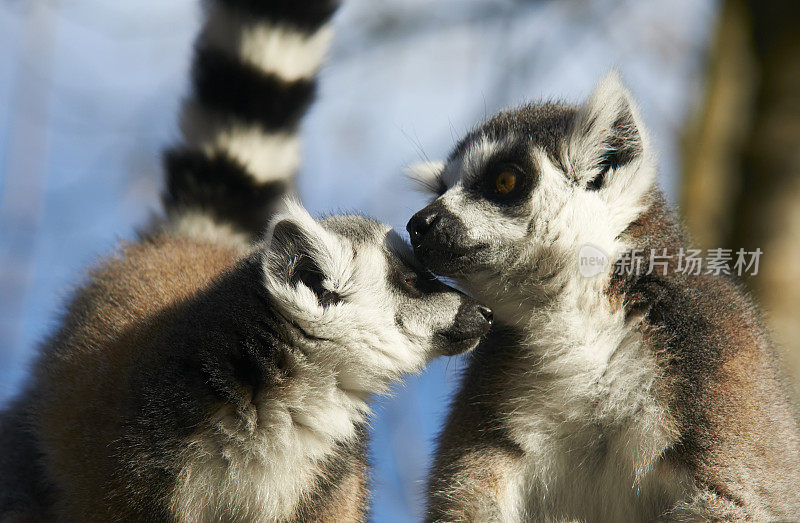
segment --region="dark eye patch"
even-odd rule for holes
[[[538,171],[531,158],[529,148],[524,142],[501,150],[486,162],[481,172],[473,177],[465,186],[466,192],[476,199],[481,200],[487,200],[512,212],[523,206],[538,182]]]
[[[434,292],[440,291],[444,285],[431,274],[424,270],[418,270],[405,264],[392,271],[392,283],[403,292],[408,295],[418,298]],[[413,280],[413,284],[409,283]]]
[[[530,192],[531,176],[516,164],[504,162],[494,162],[484,169],[481,192],[483,197],[500,205],[515,205],[521,200],[525,199]]]
[[[538,172],[532,162],[528,162],[528,166],[498,158],[487,163],[480,176],[467,187],[467,193],[476,199],[489,201],[512,213],[516,210],[523,208],[531,193],[535,189],[538,179]]]

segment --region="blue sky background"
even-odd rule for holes
[[[674,196],[682,129],[701,91],[705,53],[718,5],[710,0],[616,0],[540,2],[500,0],[346,0],[335,21],[339,31],[323,73],[320,95],[304,127],[305,163],[299,182],[304,202],[314,213],[359,209],[403,230],[406,220],[425,203],[401,174],[402,165],[422,159],[444,157],[455,140],[485,116],[503,107],[537,99],[580,100],[607,69],[618,66],[637,97],[661,155],[662,185]],[[197,0],[114,2],[95,0],[0,0],[0,403],[16,392],[37,344],[57,323],[59,306],[90,265],[158,209],[160,149],[177,137],[176,118],[178,102],[185,89],[191,42],[200,23]],[[380,522],[419,520],[422,483],[436,433],[461,367],[458,359],[435,361],[423,375],[410,378],[391,398],[377,401],[373,440],[375,500],[374,519]]]

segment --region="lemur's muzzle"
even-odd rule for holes
[[[432,208],[435,203],[426,207],[414,215],[409,221],[406,228],[410,236],[411,244],[415,247],[422,244],[427,234],[433,226],[437,224],[440,219],[440,216],[437,209]]]
[[[467,237],[465,225],[460,218],[446,208],[440,200],[436,200],[415,214],[408,222],[407,229],[415,254],[422,263],[434,273],[446,276],[453,276],[471,262],[470,258],[477,252],[481,250],[483,246],[469,246],[464,242]]]
[[[442,352],[446,355],[455,355],[474,348],[482,336],[487,334],[492,324],[493,316],[491,309],[480,304],[471,299],[465,297],[466,301],[460,307],[451,327],[439,333],[444,342]]]

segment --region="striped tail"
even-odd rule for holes
[[[285,196],[294,193],[294,178],[301,162],[298,126],[315,94],[316,76],[332,36],[332,30],[327,25],[338,4],[337,0],[205,0],[205,24],[196,44],[193,62],[191,93],[181,109],[181,127],[183,143],[165,152],[166,186],[162,199],[171,222],[186,220],[204,221],[244,235],[250,240],[257,239]]]

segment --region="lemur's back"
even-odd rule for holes
[[[93,271],[88,285],[78,291],[69,307],[62,329],[42,347],[34,385],[19,403],[16,424],[3,423],[4,430],[22,446],[29,459],[21,462],[16,455],[7,465],[18,470],[10,471],[5,466],[2,477],[13,484],[0,490],[0,496],[15,496],[20,509],[48,511],[51,495],[41,496],[57,478],[48,477],[43,470],[56,470],[70,478],[70,501],[81,507],[92,506],[110,494],[124,496],[117,486],[107,484],[101,478],[113,477],[123,469],[121,462],[93,451],[100,442],[117,440],[123,433],[122,421],[132,407],[119,384],[128,382],[132,377],[128,374],[141,350],[158,329],[159,322],[171,322],[172,308],[197,293],[242,256],[241,248],[161,234],[153,239],[123,246],[118,254]],[[16,492],[11,488],[19,476],[31,478],[31,482]],[[86,516],[94,519],[101,519],[109,515],[101,512]],[[78,477],[86,481],[84,485],[71,484]],[[5,499],[3,509],[10,509],[11,499]],[[16,447],[4,443],[4,449]],[[107,432],[98,434],[98,427]],[[96,485],[104,485],[100,492]]]
[[[121,332],[129,331],[133,333],[159,312],[197,293],[245,253],[245,249],[234,244],[219,243],[165,234],[160,234],[139,242],[122,245],[117,254],[92,271],[88,285],[80,290],[69,307],[62,332],[48,346],[72,347],[87,352],[100,345],[118,340]]]

